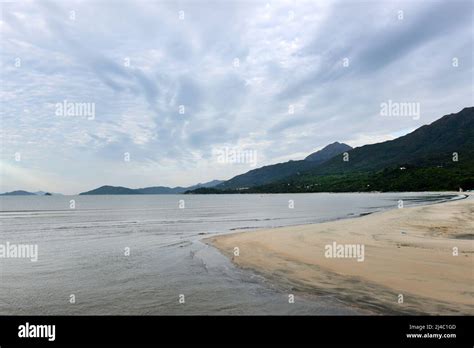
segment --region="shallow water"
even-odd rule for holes
[[[201,242],[201,238],[236,230],[304,224],[346,218],[397,207],[399,198],[403,200],[405,207],[422,203],[443,201],[454,197],[442,194],[392,193],[354,193],[334,194],[321,193],[313,194],[237,195],[142,195],[120,196],[20,196],[0,197],[0,244],[38,244],[38,262],[23,258],[0,258],[0,315],[85,314],[151,315],[156,314],[306,314],[324,315],[357,314],[362,312],[341,303],[329,296],[309,297],[296,295],[295,304],[288,303],[288,295],[292,289],[282,289],[249,272],[238,269],[215,249]],[[73,304],[69,303],[72,293],[77,301]],[[130,248],[130,256],[125,256],[125,248]],[[180,295],[184,295],[184,303],[179,303]],[[184,200],[184,208],[180,208],[180,200]],[[76,208],[70,208],[72,199]]]

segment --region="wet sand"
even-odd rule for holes
[[[438,204],[398,209],[345,220],[316,224],[240,232],[204,239],[206,243],[213,245],[240,267],[249,269],[295,295],[297,301],[299,296],[312,296],[331,295],[347,304],[375,314],[430,314],[437,315],[474,314],[474,195],[465,199]],[[336,247],[353,245],[364,248],[363,259],[359,253],[359,260],[352,254],[329,254],[330,246]],[[238,247],[238,256],[233,255]]]

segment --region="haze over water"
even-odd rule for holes
[[[0,243],[38,244],[38,260],[0,258],[0,315],[79,314],[143,314],[357,314],[361,312],[330,297],[301,295],[291,289],[283,289],[248,271],[238,269],[218,251],[202,242],[202,238],[242,229],[267,228],[312,223],[356,216],[386,209],[397,208],[398,200],[402,199],[405,207],[421,203],[442,201],[454,197],[442,194],[410,193],[352,193],[330,194],[235,195],[138,195],[116,196],[54,196],[0,197]],[[289,293],[294,293],[296,297],[294,305],[287,302]],[[70,294],[75,294],[76,304],[69,304]],[[184,305],[178,302],[180,294],[186,296]],[[125,248],[130,248],[130,256],[124,256]],[[70,200],[75,200],[75,209],[70,208]],[[180,208],[180,200],[184,200],[184,208]],[[295,208],[289,208],[291,199]]]

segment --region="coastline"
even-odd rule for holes
[[[202,241],[215,247],[231,259],[238,266],[261,275],[276,285],[289,290],[297,296],[310,296],[331,295],[348,305],[378,314],[418,314],[445,315],[474,314],[474,241],[474,197],[468,193],[464,193],[469,197],[446,202],[378,212],[363,216],[322,223],[238,232],[207,238]],[[362,245],[364,257],[358,260],[353,257],[327,257],[327,248],[335,243],[339,245]],[[234,250],[237,246],[240,255],[234,256]],[[455,247],[459,255],[453,255]],[[404,302],[399,303],[401,294]]]

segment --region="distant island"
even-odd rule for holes
[[[22,190],[14,190],[16,191],[7,192],[0,194],[0,196],[50,196],[63,195],[58,193],[43,192],[45,191],[30,192]]]
[[[7,192],[0,194],[0,196],[36,196],[36,194],[34,193],[29,192],[22,190],[14,190],[16,191]]]
[[[142,194],[181,194],[185,192],[190,190],[194,190],[200,188],[211,188],[220,184],[224,182],[220,180],[213,180],[205,183],[201,183],[188,187],[173,187],[173,188],[161,186],[133,189],[125,187],[117,186],[102,186],[96,189],[85,192],[79,194],[81,195],[119,195]]]

